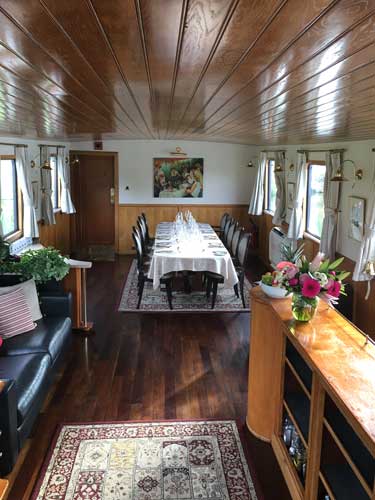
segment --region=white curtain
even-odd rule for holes
[[[339,199],[339,182],[331,182],[331,179],[339,168],[342,162],[342,156],[340,152],[326,152],[326,173],[324,183],[324,216],[320,244],[320,252],[324,254],[327,259],[334,260],[336,253],[337,227],[338,218],[337,214]]]
[[[267,153],[261,151],[260,155],[258,167],[256,180],[253,189],[250,201],[249,209],[248,213],[252,215],[260,215],[263,213],[264,193],[264,185],[265,173],[267,161]]]
[[[58,175],[61,182],[61,210],[63,213],[72,214],[76,212],[76,211],[71,198],[70,187],[70,167],[69,163],[65,163],[65,149],[61,147],[58,147],[57,152],[57,163]]]
[[[52,202],[52,181],[51,170],[47,169],[41,168],[42,192],[41,206],[42,218],[46,225],[50,225],[55,224],[55,217]],[[40,150],[41,160],[41,166],[43,167],[44,162],[49,160],[49,153],[48,146],[41,146]]]
[[[375,276],[375,268],[374,270],[375,262],[375,174],[374,172],[370,192],[369,207],[365,232],[365,234],[362,240],[357,259],[356,260],[356,265],[353,274],[353,281],[369,281],[369,286],[367,297],[368,299],[370,288],[370,282]]]
[[[307,180],[307,158],[305,153],[297,153],[296,178],[296,182],[293,205],[288,232],[288,238],[295,241],[303,237],[304,229],[303,204],[306,196]]]
[[[25,237],[30,237],[34,238],[39,236],[36,212],[34,206],[34,202],[31,179],[31,167],[28,160],[27,149],[22,146],[16,146],[15,148],[16,168],[18,181],[23,197],[23,233]]]
[[[281,167],[282,171],[278,171],[275,168],[275,173],[276,193],[276,206],[274,216],[272,222],[277,225],[281,224],[286,218],[286,193],[285,170],[285,152],[275,152],[275,165]]]

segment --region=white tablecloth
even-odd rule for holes
[[[201,245],[194,241],[190,246],[188,242],[182,244],[177,241],[175,236],[173,223],[162,223],[157,226],[155,238],[155,248],[152,257],[148,277],[153,280],[153,286],[156,290],[160,284],[160,278],[165,274],[170,272],[187,271],[209,271],[220,274],[224,277],[224,288],[232,288],[238,281],[237,274],[230,255],[210,225],[204,224],[199,224],[202,235],[202,240]]]

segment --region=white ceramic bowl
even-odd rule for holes
[[[285,289],[278,287],[267,285],[262,282],[259,284],[266,295],[272,298],[278,299],[282,299],[288,297],[290,294]]]

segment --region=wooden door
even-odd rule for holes
[[[73,168],[72,182],[77,212],[76,223],[76,245],[77,253],[83,256],[89,255],[93,248],[109,247],[115,250],[115,214],[116,196],[115,165],[116,158],[114,154],[96,153],[80,153],[73,155],[79,159],[79,164]]]

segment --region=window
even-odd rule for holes
[[[52,170],[51,171],[51,179],[52,191],[51,195],[52,203],[53,208],[56,209],[59,207],[59,198],[60,200],[59,191],[59,182],[57,170],[57,156],[54,154],[50,156],[49,161],[50,166]]]
[[[309,163],[308,168],[307,186],[306,209],[306,232],[315,237],[320,239],[322,230],[324,214],[324,183],[326,171],[326,166],[324,163]]]
[[[22,224],[22,201],[20,192],[18,188],[17,175],[14,157],[0,156],[0,204],[2,209],[1,218],[3,233],[3,237],[7,239],[9,238],[21,236]]]
[[[271,159],[267,163],[266,167],[265,184],[265,210],[274,213],[276,206],[276,193],[275,168],[275,160]]]

